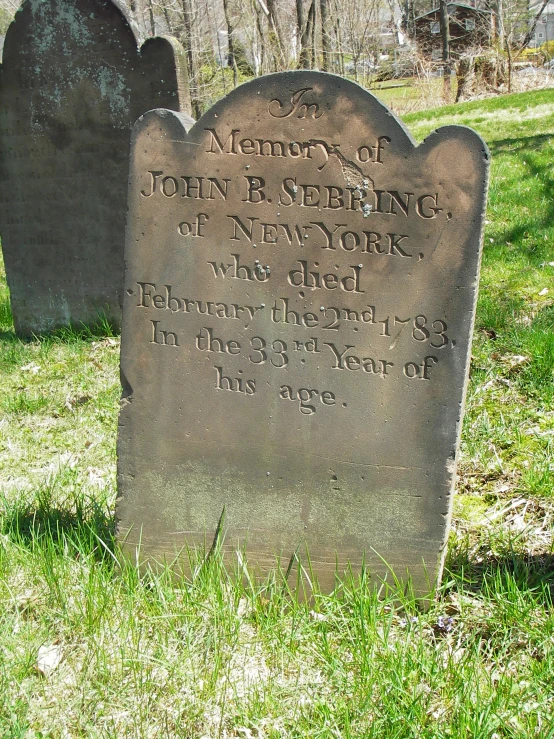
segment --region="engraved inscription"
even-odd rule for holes
[[[215,128],[206,128],[205,131],[209,133],[208,147],[205,151],[210,154],[221,154],[240,155],[269,158],[289,158],[296,161],[307,160],[313,160],[320,170],[329,160],[329,156],[340,144],[329,145],[327,142],[310,140],[306,141],[287,141],[258,138],[242,137],[240,129],[232,129],[227,136],[219,134]]]
[[[193,176],[179,175],[181,176],[167,175],[162,171],[149,170],[148,174],[150,178],[147,188],[141,190],[141,195],[146,198],[152,197],[156,192],[167,198],[179,197],[206,200],[227,199],[227,192],[230,179],[219,180],[215,177]]]
[[[378,187],[360,167],[352,165],[360,182],[350,185],[303,181],[298,175],[282,177],[278,182],[262,173],[245,173],[237,181],[218,169],[218,174],[178,175],[163,169],[149,170],[140,196],[145,199],[158,197],[171,202],[205,201],[205,212],[190,214],[187,220],[178,220],[177,229],[180,236],[203,241],[213,237],[212,220],[223,217],[228,229],[218,233],[220,248],[208,252],[202,284],[228,284],[233,295],[241,284],[269,289],[270,302],[233,302],[208,296],[185,297],[173,285],[138,280],[137,306],[150,312],[160,310],[189,317],[201,316],[211,320],[200,326],[194,336],[194,351],[209,357],[223,356],[266,372],[268,368],[288,372],[316,362],[334,371],[391,381],[420,379],[430,382],[438,355],[402,356],[407,349],[422,344],[433,350],[451,350],[457,342],[448,338],[446,320],[415,311],[411,316],[388,310],[385,314],[366,298],[372,278],[368,258],[384,257],[419,264],[426,253],[417,245],[408,225],[400,231],[388,230],[383,217],[401,217],[407,225],[415,220],[449,222],[454,215],[443,206],[444,195],[437,191],[417,192],[397,187]],[[348,163],[335,142],[315,139],[302,143],[243,135],[237,127],[222,135],[216,127],[205,127],[207,154],[243,155],[277,159],[292,157],[310,164],[319,172],[333,154],[345,176]],[[348,402],[336,403],[336,389],[298,388],[290,384],[278,386],[280,399],[298,402],[301,415],[312,416],[319,404],[331,408],[348,408]],[[251,396],[260,392],[260,379],[246,378],[244,367],[232,370],[215,363],[216,389]],[[318,113],[306,104],[307,88],[296,92],[286,106],[276,98],[268,104],[277,119]],[[383,163],[382,153],[391,142],[390,136],[379,135],[372,146],[359,145],[355,156],[361,164]],[[161,326],[161,321],[150,319],[150,344],[182,349],[178,333]],[[356,301],[351,305],[309,305],[309,295],[334,293]],[[266,329],[243,336],[222,336],[217,327],[221,319],[234,321],[247,332],[257,325]],[[295,218],[296,208],[317,210],[318,219],[306,220]],[[266,248],[287,249],[287,258],[278,257],[279,273],[272,269],[273,253]],[[300,340],[278,332],[291,330],[320,332]],[[307,247],[321,253],[321,261],[301,257]],[[265,249],[256,260],[244,252],[244,248]],[[358,334],[352,343],[338,339],[347,330]],[[266,219],[268,208],[279,217],[293,207],[288,218]],[[349,263],[348,256],[356,252],[363,263]],[[245,212],[242,205],[252,206],[264,216]],[[339,223],[332,213],[343,211],[345,220]],[[360,227],[369,216],[374,227]],[[338,334],[332,341],[325,338],[330,331]],[[272,326],[272,336],[265,333]]]
[[[122,363],[124,391],[119,434],[120,503],[128,550],[167,560],[189,549],[219,541],[223,557],[244,550],[256,571],[271,569],[275,559],[313,570],[326,591],[336,586],[336,572],[366,566],[371,576],[391,584],[410,575],[414,590],[425,595],[439,567],[446,540],[478,277],[478,232],[483,213],[484,143],[464,127],[448,127],[432,134],[418,148],[390,112],[362,88],[331,75],[300,71],[265,77],[238,87],[189,128],[178,115],[152,110],[137,122],[130,179]]]
[[[299,118],[306,118],[311,117],[315,119],[319,118],[323,115],[323,111],[319,112],[319,105],[314,102],[307,102],[303,99],[306,94],[314,89],[309,87],[300,89],[293,93],[290,99],[290,103],[285,104],[277,98],[273,99],[269,104],[268,109],[269,114],[275,118],[285,118],[296,115]]]

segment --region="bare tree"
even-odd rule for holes
[[[329,0],[320,0],[321,35],[322,41],[322,71],[330,71],[332,67],[331,51],[332,47],[332,41],[330,31],[329,4]]]
[[[345,53],[351,60],[351,70],[355,80],[359,80],[360,67],[363,61],[373,62],[381,46],[381,23],[383,4],[381,0],[366,0],[362,4],[355,0],[341,0],[340,12],[341,28],[341,52]],[[364,66],[367,70],[369,64]]]
[[[314,13],[315,0],[310,0],[310,2],[307,15],[305,12],[304,0],[296,0],[297,32],[297,36],[300,42],[300,50],[298,63],[298,67],[302,69],[308,69],[314,66],[313,61],[314,54],[313,51],[313,37],[315,22],[315,11]]]
[[[444,89],[444,95],[447,102],[450,98],[451,87],[450,82],[451,73],[450,52],[450,22],[448,12],[447,0],[440,0],[439,4],[440,16],[440,27],[442,46],[443,75]]]
[[[285,47],[281,25],[280,17],[277,8],[276,0],[267,0],[267,7],[268,17],[271,29],[270,36],[274,50],[275,60],[276,64],[275,65],[276,69],[286,67],[286,58]]]
[[[266,47],[266,40],[264,28],[264,15],[259,0],[252,0],[252,4],[255,17],[255,22],[257,47],[259,48],[259,56],[255,54],[255,67],[256,75],[263,74],[266,69],[267,52]]]
[[[550,0],[543,0],[543,1],[533,18],[528,30],[521,41],[520,46],[520,50],[526,47],[534,36],[537,25],[544,11]]]
[[[228,49],[228,53],[227,57],[228,61],[228,65],[233,69],[233,81],[234,87],[237,87],[238,81],[238,70],[237,61],[235,53],[234,34],[234,28],[232,24],[231,17],[229,10],[229,0],[222,0],[227,29]]]
[[[150,29],[150,35],[155,37],[156,33],[156,24],[154,14],[154,9],[152,0],[146,0],[148,10],[148,14]]]

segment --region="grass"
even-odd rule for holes
[[[440,590],[425,613],[407,597],[381,599],[354,576],[330,596],[316,592],[311,602],[298,603],[276,582],[254,584],[239,558],[234,572],[224,569],[217,554],[207,562],[194,562],[191,580],[175,582],[167,573],[141,575],[121,558],[112,534],[115,492],[115,447],[119,390],[118,340],[108,329],[57,332],[54,336],[22,343],[14,335],[4,281],[0,287],[0,737],[69,737],[298,738],[453,739],[554,738],[554,562],[553,545],[554,401],[554,235],[552,163],[554,159],[554,90],[476,102],[408,116],[407,123],[419,140],[437,126],[455,123],[470,124],[486,138],[494,158],[481,284],[453,524],[446,571]],[[48,646],[54,670],[38,659]]]
[[[545,90],[449,107],[407,116],[408,125],[419,140],[436,127],[454,124],[470,125],[488,142],[492,157],[491,182],[473,353],[472,378],[464,427],[461,472],[467,495],[482,499],[483,491],[493,496],[504,486],[513,494],[531,494],[542,500],[551,498],[553,489],[554,399],[554,182],[551,165],[554,154],[554,90]]]
[[[398,115],[406,115],[412,111],[432,106],[436,104],[441,104],[443,97],[443,80],[439,77],[408,77],[378,82],[372,82],[368,89],[381,101]]]

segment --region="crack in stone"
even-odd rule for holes
[[[335,156],[338,160],[341,166],[344,178],[346,182],[349,186],[362,189],[374,188],[374,183],[371,177],[365,174],[359,166],[344,156],[337,146],[330,146],[323,140],[311,139],[308,143],[315,146],[321,146],[326,154],[327,158],[326,162],[317,170],[320,171],[324,168],[331,156]]]

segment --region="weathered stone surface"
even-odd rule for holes
[[[135,36],[123,13],[109,0],[27,0],[18,12],[6,35],[0,91],[0,222],[3,250],[16,330],[21,335],[46,332],[60,325],[95,322],[102,313],[117,324],[120,320],[123,277],[123,255],[130,134],[133,123],[144,112],[157,106],[179,110],[187,88],[178,43],[165,38],[148,40],[139,52]]]
[[[270,76],[242,86],[212,108],[186,133],[191,123],[168,111],[149,112],[137,123],[132,144],[121,363],[123,391],[119,436],[119,534],[129,552],[154,561],[171,558],[184,547],[210,547],[218,530],[227,553],[242,547],[262,572],[279,560],[285,569],[295,551],[307,567],[306,551],[323,587],[333,587],[335,571],[368,564],[374,576],[387,576],[386,561],[399,579],[411,575],[417,593],[425,593],[440,572],[449,521],[479,271],[481,232],[488,172],[488,152],[482,140],[469,128],[447,127],[435,132],[417,149],[402,125],[369,92],[338,77],[312,72],[296,72]]]

